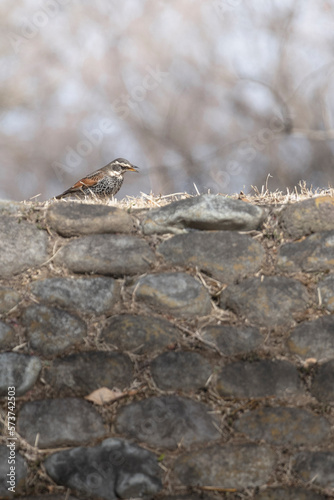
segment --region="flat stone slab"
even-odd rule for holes
[[[85,322],[80,318],[61,309],[48,307],[41,305],[27,307],[22,316],[22,322],[27,330],[26,334],[31,348],[35,351],[44,355],[52,355],[61,353],[71,346],[76,345],[81,342],[87,333],[87,328]]]
[[[0,278],[7,278],[21,273],[32,267],[40,265],[48,259],[47,250],[48,239],[46,231],[40,230],[34,225],[25,221],[20,221],[17,217],[4,216],[0,216],[0,234],[7,236],[0,239]]]
[[[0,494],[1,498],[11,498],[22,490],[27,474],[28,469],[26,460],[23,457],[17,450],[17,441],[6,440],[6,445],[0,445]],[[14,467],[15,475],[9,475],[14,471],[9,468]],[[15,459],[14,466],[11,461]],[[13,488],[13,490],[9,490],[9,488]]]
[[[201,231],[178,235],[163,242],[158,248],[158,252],[169,262],[175,265],[197,267],[201,270],[206,272],[212,277],[225,283],[232,283],[237,280],[258,271],[261,267],[265,254],[264,250],[260,243],[249,236],[230,231]]]
[[[191,276],[182,272],[166,273],[150,274],[143,277],[138,280],[135,286],[135,296],[138,301],[158,311],[176,316],[190,316],[195,314],[198,316],[204,316],[209,314],[211,310],[210,296],[204,286]]]
[[[317,451],[313,452],[309,451],[304,451],[294,456],[293,472],[303,481],[308,483],[312,481],[312,484],[325,488],[332,489],[334,488],[334,451]]]
[[[133,231],[135,226],[133,219],[127,212],[118,208],[102,205],[68,202],[64,202],[52,204],[47,211],[47,222],[49,226],[63,236],[67,237],[101,233],[129,233]]]
[[[99,388],[106,387],[110,389],[117,388],[122,390],[131,384],[133,377],[133,364],[130,359],[126,354],[119,352],[95,351],[76,353],[53,361],[49,363],[45,371],[44,378],[52,387],[59,390],[63,396],[66,395],[84,396],[89,394]]]
[[[283,408],[285,407],[271,408],[266,407],[245,413],[235,422],[234,427],[237,431],[241,432],[246,435],[249,439],[256,441],[263,441],[277,445],[291,445],[295,446],[299,445],[314,446],[318,445],[325,440],[329,440],[331,427],[329,422],[323,417],[315,415],[308,411],[297,408]]]
[[[8,387],[15,387],[15,396],[21,396],[31,389],[37,380],[41,370],[42,366],[41,362],[38,357],[29,355],[11,352],[4,353],[0,353],[0,396],[3,397],[8,395]]]
[[[154,454],[147,450],[125,440],[109,438],[105,440],[98,446],[86,448],[82,447],[61,451],[50,455],[44,462],[45,469],[49,475],[56,483],[79,491],[85,494],[91,495],[95,498],[100,498],[108,500],[115,500],[119,498],[151,498],[162,489],[161,476],[161,470]]]
[[[191,391],[204,387],[209,378],[212,373],[212,369],[210,364],[203,356],[198,353],[181,351],[177,352],[170,351],[164,353],[153,359],[150,366],[153,379],[157,386],[162,390]]]
[[[2,314],[6,313],[16,306],[19,302],[20,298],[19,294],[12,289],[8,287],[5,287],[1,286],[0,289],[0,314]]]
[[[62,248],[55,258],[55,262],[59,265],[65,265],[67,268],[76,273],[92,273],[116,276],[139,274],[147,272],[151,267],[155,260],[155,255],[146,241],[142,238],[136,236],[101,234],[85,236],[71,241]]]
[[[318,493],[314,490],[299,488],[293,488],[290,487],[286,488],[269,488],[265,490],[255,493],[253,499],[256,500],[327,500],[328,497]]]
[[[120,300],[119,287],[117,281],[109,277],[86,277],[82,278],[52,278],[36,281],[31,284],[30,288],[32,292],[38,299],[51,305],[73,309],[83,312],[99,314],[109,314],[113,309],[115,304]]]
[[[320,196],[311,199],[305,200],[295,204],[288,205],[282,212],[280,216],[280,221],[286,233],[295,239],[298,239],[305,235],[318,232],[334,230],[334,199],[330,196]]]
[[[144,234],[179,233],[185,232],[190,229],[207,230],[234,230],[247,231],[259,228],[266,216],[267,212],[264,208],[228,198],[223,197],[219,195],[204,194],[199,196],[178,201],[173,202],[160,208],[148,211],[142,221],[142,227]]]
[[[328,403],[334,401],[334,358],[317,367],[311,386],[311,391],[312,395],[322,402]]]
[[[117,432],[146,443],[150,446],[156,446],[160,448],[172,449],[176,448],[180,445],[187,447],[196,443],[205,443],[220,439],[220,434],[216,427],[217,423],[212,415],[209,414],[210,408],[202,403],[196,402],[189,399],[176,396],[162,396],[149,398],[138,402],[134,402],[121,408],[116,419],[116,426]]]
[[[217,380],[217,389],[220,395],[224,397],[243,398],[252,398],[274,396],[278,398],[286,398],[300,394],[302,391],[302,387],[296,367],[292,364],[286,361],[280,360],[261,360],[252,362],[240,361],[229,364],[224,367],[220,373]]]
[[[334,358],[334,316],[330,315],[328,316],[324,316],[312,321],[300,323],[292,332],[287,342],[287,345],[291,353],[296,354],[303,359],[312,358],[322,361]]]
[[[333,257],[334,253],[334,230],[321,233],[312,234],[300,242],[290,243],[285,244],[280,248],[278,258],[277,265],[280,270],[287,272],[296,272],[300,271],[307,272],[312,272],[329,271],[334,269],[334,261]]]
[[[318,289],[320,293],[321,297],[322,303],[326,308],[326,309],[332,313],[334,313],[334,275],[332,274],[331,274],[325,278],[318,283]]]
[[[61,446],[69,446],[87,444],[91,440],[104,437],[106,434],[102,418],[92,405],[86,401],[75,398],[65,398],[63,399],[46,399],[24,403],[20,410],[17,422],[18,430],[19,434],[32,445],[35,445],[37,433],[38,435],[38,442],[37,446],[40,448],[55,448]]]
[[[254,351],[262,344],[263,338],[259,330],[254,327],[222,325],[212,325],[204,328],[202,333],[203,339],[212,343],[216,346],[222,355],[231,356]]]
[[[161,350],[166,347],[175,343],[179,338],[179,333],[177,329],[174,325],[166,320],[152,316],[139,316],[128,314],[114,316],[109,320],[101,335],[101,340],[124,351],[133,351],[138,354],[149,353],[153,353]]]
[[[252,323],[259,326],[273,327],[282,326],[292,326],[294,323],[294,316],[303,312],[308,307],[309,297],[306,287],[296,280],[289,278],[277,276],[267,276],[262,280],[259,278],[248,278],[244,280],[239,284],[229,286],[221,293],[220,304],[221,307],[231,309],[237,316],[246,318]]]
[[[201,450],[183,454],[176,461],[174,468],[174,474],[181,484],[187,486],[209,486],[217,488],[231,488],[239,490],[250,487],[261,486],[268,481],[275,465],[276,459],[275,454],[269,447],[252,444],[245,444],[243,445],[213,445]]]

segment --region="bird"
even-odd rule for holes
[[[129,171],[138,172],[138,168],[127,160],[123,158],[117,158],[101,168],[89,174],[78,181],[71,187],[59,195],[54,198],[59,199],[71,195],[76,195],[83,196],[81,195],[93,196],[101,198],[115,195],[120,189],[123,183],[125,172]]]

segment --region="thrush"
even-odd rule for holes
[[[130,171],[138,172],[138,167],[131,164],[128,160],[121,158],[117,158],[103,167],[82,178],[71,187],[59,195],[54,198],[60,199],[69,195],[80,195],[95,196],[101,198],[115,195],[120,189],[123,183],[125,172]]]

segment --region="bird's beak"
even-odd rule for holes
[[[128,167],[129,172],[130,171],[133,171],[137,173],[139,173],[138,171],[138,167],[133,165],[130,167]]]

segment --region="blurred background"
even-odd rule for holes
[[[124,157],[140,167],[141,176],[128,175],[118,197],[144,193],[166,194],[184,191],[221,193],[250,192],[251,185],[262,186],[270,173],[269,189],[291,189],[302,179],[317,188],[333,185],[334,119],[334,2],[330,0],[243,0],[97,0],[93,2],[85,0],[2,0],[0,4],[1,37],[0,42],[0,136],[1,146],[0,169],[0,199],[24,200],[40,194],[39,200],[48,199],[67,188],[80,178],[117,157]]]

